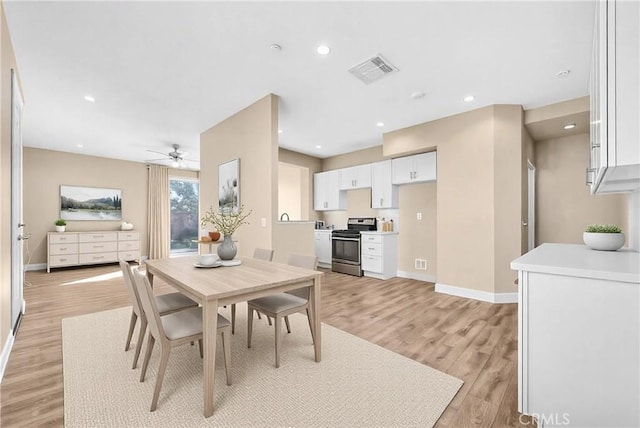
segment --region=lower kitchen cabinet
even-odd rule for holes
[[[640,254],[629,250],[611,251],[594,251],[583,245],[557,244],[543,244],[512,262],[511,268],[518,271],[518,410],[525,414],[534,415],[543,426],[596,427],[613,426],[628,427],[640,425]]]
[[[380,279],[389,279],[397,276],[397,232],[361,232],[361,259],[363,275]]]
[[[315,249],[316,255],[318,259],[318,265],[322,267],[329,268],[331,267],[332,252],[331,239],[332,230],[315,230]]]

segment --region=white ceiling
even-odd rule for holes
[[[492,104],[522,104],[526,109],[587,95],[594,2],[565,1],[437,2],[258,2],[3,2],[25,96],[23,143],[27,146],[140,161],[156,157],[145,149],[169,152],[175,142],[193,158],[199,157],[199,133],[269,93],[280,95],[279,123],[281,147],[321,157],[326,157],[381,144],[382,133]],[[355,78],[347,70],[380,52],[401,71],[368,86]],[[333,49],[323,58],[314,49],[324,42]],[[417,101],[409,96],[417,90],[427,94]],[[568,77],[556,78],[557,71],[571,69]],[[478,99],[468,104],[461,99],[471,93]],[[95,104],[82,99],[87,93],[96,98]],[[283,46],[279,52],[269,49],[273,42]]]

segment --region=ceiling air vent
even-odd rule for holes
[[[398,71],[398,68],[393,65],[380,54],[377,55],[350,69],[348,71],[357,78],[366,84],[369,84]]]

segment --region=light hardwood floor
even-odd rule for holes
[[[435,293],[433,284],[400,278],[384,281],[368,278],[360,278],[324,271],[321,321],[464,380],[463,386],[438,422],[440,427],[462,427],[475,426],[492,427],[535,426],[534,422],[517,412],[517,308],[515,304],[496,305]],[[24,294],[27,307],[0,390],[1,414],[0,427],[63,426],[63,389],[61,323],[62,318],[130,305],[117,264],[99,267],[58,270],[48,274],[44,271],[28,272]],[[157,292],[174,291],[158,279],[155,285]],[[123,331],[123,347],[126,335]]]

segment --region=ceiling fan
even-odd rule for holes
[[[176,168],[182,168],[187,166],[185,162],[190,162],[199,163],[199,160],[187,159],[184,157],[188,155],[188,153],[179,150],[179,144],[172,144],[173,151],[166,153],[147,149],[148,152],[156,153],[164,156],[163,158],[146,160],[145,162],[155,163],[170,162],[170,166]]]

